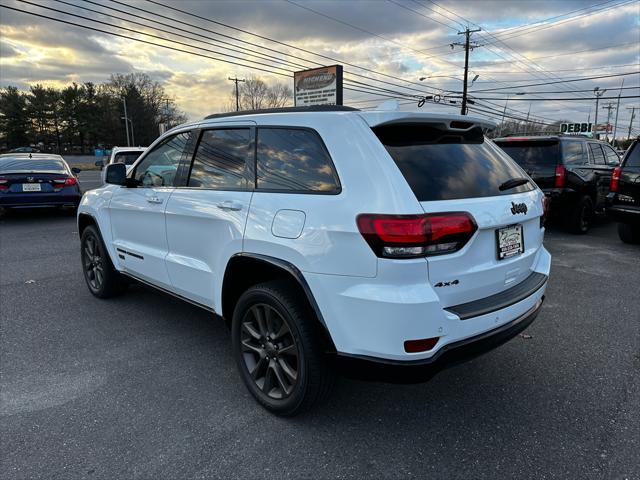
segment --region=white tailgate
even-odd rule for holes
[[[498,293],[519,283],[532,273],[532,267],[543,241],[544,229],[540,229],[540,217],[543,213],[541,201],[542,193],[537,190],[518,194],[493,197],[420,202],[426,213],[462,211],[470,213],[476,221],[478,229],[472,238],[461,251],[451,254],[428,257],[429,281],[438,295],[443,306],[447,307],[479,299]],[[522,225],[524,244],[524,253],[498,261],[496,229],[515,224]],[[512,212],[512,202],[516,204],[525,204],[528,210],[525,214]]]

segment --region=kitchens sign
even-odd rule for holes
[[[332,105],[342,105],[343,101],[343,69],[341,65],[335,65],[308,70],[294,72],[294,94],[295,106]]]

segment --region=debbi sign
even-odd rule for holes
[[[294,92],[295,106],[332,105],[342,105],[343,101],[342,83],[343,79],[343,69],[341,65],[330,66],[296,72],[294,74]]]
[[[576,134],[583,133],[591,133],[593,129],[593,123],[561,123],[561,133],[572,133]]]

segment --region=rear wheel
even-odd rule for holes
[[[81,237],[81,255],[84,277],[90,292],[95,296],[101,298],[108,298],[121,293],[125,290],[127,283],[120,273],[115,269],[107,253],[106,248],[96,227],[92,225],[85,228]]]
[[[572,213],[570,221],[570,228],[573,233],[579,234],[583,234],[587,233],[591,226],[594,214],[593,203],[590,197],[584,195],[577,203]]]
[[[234,311],[232,326],[233,349],[237,365],[245,385],[260,404],[273,413],[284,416],[293,416],[306,410],[327,397],[333,383],[333,376],[325,358],[313,312],[305,301],[296,296],[290,283],[285,281],[275,281],[253,286],[241,296]]]
[[[640,244],[640,225],[634,225],[619,223],[618,226],[618,233],[621,240],[626,243],[635,244]]]

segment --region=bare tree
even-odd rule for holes
[[[251,110],[269,108],[277,108],[286,106],[291,104],[293,96],[292,89],[287,85],[280,83],[271,86],[257,76],[249,76],[244,83],[239,84],[239,102],[240,110]],[[235,86],[230,92],[229,100],[224,107],[226,111],[231,111],[235,110]]]

